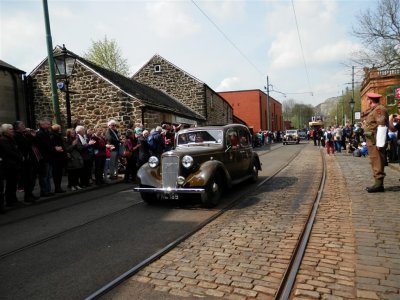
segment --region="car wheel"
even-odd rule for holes
[[[251,174],[251,182],[254,183],[258,181],[258,170],[259,172],[256,162],[253,162],[253,164]]]
[[[140,193],[141,197],[143,201],[150,205],[157,203],[158,201],[157,195],[153,193]]]
[[[202,202],[204,206],[209,208],[217,206],[222,195],[223,185],[222,178],[217,172],[210,181],[208,185],[207,184],[205,193],[202,198]]]

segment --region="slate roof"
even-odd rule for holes
[[[14,72],[23,74],[27,72],[25,72],[5,62],[1,60],[0,61],[0,69],[6,69],[14,71]]]
[[[94,63],[79,56],[71,51],[67,50],[68,54],[74,57],[81,63],[94,71],[128,94],[138,99],[144,103],[146,107],[169,112],[188,118],[198,120],[205,120],[205,118],[195,112],[174,98],[160,90],[150,87],[120,74],[97,65]],[[58,46],[55,49],[55,53],[60,51],[62,47]],[[31,74],[35,72],[36,68]],[[43,60],[47,62],[47,59]]]

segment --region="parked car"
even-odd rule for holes
[[[143,200],[150,204],[163,199],[179,199],[191,194],[200,195],[201,202],[207,207],[212,207],[217,205],[224,190],[235,184],[248,180],[254,183],[258,178],[258,173],[261,168],[261,164],[257,153],[253,151],[251,134],[246,126],[238,124],[231,124],[223,126],[199,127],[180,130],[175,137],[175,148],[170,151],[163,153],[160,160],[153,156],[149,158],[149,161],[140,168],[137,173],[139,184],[134,190],[140,193]]]
[[[298,131],[299,130],[294,129],[292,130],[286,130],[283,139],[283,145],[289,144],[290,143],[294,143],[299,144],[300,142],[300,137]]]
[[[303,140],[307,139],[307,132],[301,130],[299,131],[298,132],[299,137],[302,141],[303,138]]]

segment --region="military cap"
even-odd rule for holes
[[[383,96],[381,95],[376,93],[370,92],[366,94],[368,98],[375,99],[379,99]]]

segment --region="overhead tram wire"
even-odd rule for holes
[[[304,53],[303,47],[302,45],[302,41],[300,35],[299,27],[298,25],[296,13],[293,0],[291,1],[294,15],[295,21],[296,26],[299,40],[302,56],[305,69],[306,73],[309,90],[312,91],[310,81],[309,74],[305,58]],[[312,94],[314,93],[310,92],[312,96],[314,95]]]
[[[265,74],[261,71],[259,69],[253,62],[251,62],[249,58],[236,46],[234,42],[230,40],[228,36],[224,33],[214,21],[202,10],[194,0],[191,0],[191,1],[197,8],[209,21],[222,35],[240,54],[260,75],[265,76]]]

